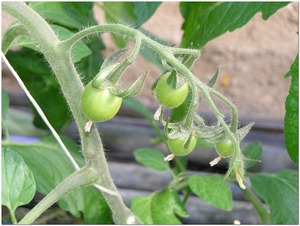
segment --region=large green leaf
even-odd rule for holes
[[[71,54],[72,61],[75,63],[88,56],[92,53],[90,49],[81,41],[79,41],[72,47]],[[73,33],[67,29],[63,27],[56,25],[50,25],[52,29],[60,40],[64,40],[68,38],[73,35]],[[39,48],[34,45],[31,39],[27,36],[21,36],[14,44],[14,46],[21,46],[26,47],[32,49],[39,52]]]
[[[47,118],[53,127],[57,130],[61,129],[65,125],[70,121],[71,117],[70,113],[65,100],[55,77],[52,73],[48,65],[44,61],[42,55],[32,50],[25,48],[21,49],[23,50],[13,52],[9,51],[6,56],[9,61],[13,67],[18,73],[25,85],[44,112]],[[43,121],[33,107],[35,114],[34,124],[38,127],[43,128],[47,128]]]
[[[35,10],[42,15],[45,19],[54,23],[62,25],[70,28],[77,29],[82,29],[82,28],[95,23],[93,16],[93,2],[30,2],[29,5]]]
[[[136,27],[138,28],[150,18],[154,13],[161,3],[162,2],[133,2],[134,12],[134,14],[136,18]]]
[[[2,150],[2,205],[7,206],[9,210],[13,213],[17,207],[27,204],[32,200],[36,191],[36,186],[35,181],[33,175],[26,165],[23,159],[19,154],[15,152],[9,147],[3,147]]]
[[[164,156],[160,151],[152,149],[146,148],[141,148],[134,151],[134,156],[137,161],[145,166],[158,171],[164,171],[168,169],[169,169],[169,163],[165,161],[164,160]]]
[[[290,71],[284,76],[287,77],[292,76],[291,85],[289,90],[289,94],[286,99],[285,106],[286,112],[284,122],[284,138],[287,150],[290,157],[297,165],[298,161],[298,149],[299,145],[298,134],[299,127],[298,129],[299,117],[298,111],[299,105],[299,97],[298,95],[299,87],[298,63],[299,64],[298,58],[298,54],[294,62],[291,66]]]
[[[172,192],[170,188],[167,188],[161,191],[156,192],[147,197],[135,197],[131,204],[131,209],[135,215],[139,217],[145,224],[179,224],[181,223],[176,215],[183,217],[188,217],[188,214],[183,204],[180,200],[176,192]]]
[[[247,23],[257,12],[262,12],[262,18],[265,20],[279,9],[287,5],[289,2],[224,2],[216,4],[212,3],[192,2],[185,2],[180,4],[180,9],[185,21],[182,27],[184,33],[182,43],[182,47],[191,47],[200,49],[209,41],[223,34],[228,31],[232,32],[236,29],[241,27]]]
[[[51,190],[74,171],[74,168],[71,163],[53,137],[47,137],[36,143],[6,143],[5,145],[11,148],[20,154],[24,159],[27,165],[32,172],[35,178],[37,186],[37,190],[44,195],[48,194]],[[78,217],[83,213],[85,223],[102,224],[107,223],[111,223],[111,217],[109,208],[100,192],[95,187],[88,187],[84,188],[80,188],[72,192],[60,200],[58,203],[62,208],[69,211],[74,215]],[[68,149],[79,165],[83,165],[84,161],[80,154],[78,146],[70,140],[65,137],[61,136],[65,145],[66,145]]]
[[[231,210],[233,206],[232,197],[232,193],[229,187],[225,181],[223,176],[212,175],[210,176],[203,176],[193,175],[188,179],[189,186],[194,193],[204,201],[218,208],[220,208],[226,210]]]
[[[262,174],[264,173],[251,174],[249,175],[251,182],[252,187],[258,195],[264,199],[270,207],[271,214],[272,224],[299,224],[299,204],[298,181],[299,173],[292,170],[283,170],[275,174]]]

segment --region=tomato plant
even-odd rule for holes
[[[41,140],[24,144],[11,139],[9,122],[11,116],[8,112],[9,100],[7,93],[2,92],[2,128],[5,138],[2,143],[2,204],[8,208],[12,223],[28,224],[34,222],[55,203],[76,217],[81,216],[85,224],[178,224],[189,215],[186,206],[192,193],[214,207],[228,211],[233,210],[232,185],[237,185],[254,206],[262,223],[267,224],[275,223],[298,224],[298,171],[286,170],[270,174],[245,172],[249,166],[246,161],[258,162],[263,148],[255,142],[242,148],[241,144],[254,123],[239,127],[237,106],[214,88],[220,70],[205,84],[192,68],[205,44],[228,31],[232,31],[244,25],[259,11],[264,20],[289,3],[249,2],[224,2],[220,3],[182,2],[179,6],[183,21],[182,28],[184,32],[180,48],[168,43],[138,28],[152,16],[161,3],[155,2],[103,2],[94,4],[102,9],[109,23],[98,24],[93,16],[94,2],[2,2],[2,9],[16,20],[2,36],[2,57],[32,104],[34,118],[29,120],[30,128],[23,131],[27,136],[30,131]],[[157,135],[153,141],[162,143],[172,154],[171,158],[165,158],[160,150],[142,148],[134,154],[138,162],[159,172],[168,171],[170,182],[164,188],[145,197],[135,196],[128,207],[123,200],[110,174],[100,134],[94,123],[109,120],[115,116],[124,102],[147,118]],[[127,90],[122,91],[119,80],[136,60],[139,54],[165,71],[156,84],[156,97],[160,106],[156,119],[150,111],[134,99],[124,97],[137,95],[142,91],[147,72],[135,80]],[[198,152],[198,146],[201,142],[216,150],[221,157],[228,158],[228,169],[225,176],[208,174],[200,175],[188,170],[186,154]],[[290,156],[297,162],[297,141],[293,140],[298,130],[292,127],[297,124],[298,111],[294,104],[298,99],[297,93],[298,81],[298,56],[286,77],[292,76],[291,91],[286,103],[286,140]],[[108,31],[120,49],[110,54],[106,59],[100,54],[106,47],[98,35]],[[46,196],[21,219],[15,212],[19,206],[28,204],[36,191]],[[216,124],[208,125],[199,110],[202,99],[212,111]],[[61,134],[73,119],[80,138],[72,140]],[[216,99],[226,105],[231,112],[230,117],[226,117],[215,103]],[[10,51],[13,45],[20,46],[20,50]],[[23,119],[14,123],[23,125]],[[264,205],[269,205],[270,212]],[[174,164],[168,163],[172,158]]]

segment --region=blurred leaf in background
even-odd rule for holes
[[[255,173],[249,174],[251,185],[254,191],[262,198],[263,198],[270,207],[271,218],[272,220],[271,224],[299,224],[299,193],[298,191],[299,175],[297,171],[289,170],[283,170],[275,174]]]
[[[34,175],[36,181],[37,189],[42,194],[46,195],[65,178],[75,171],[75,169],[53,136],[49,136],[38,142],[32,143],[17,143],[11,142],[4,144],[4,148],[9,148],[13,150],[23,157],[28,167]],[[112,223],[110,210],[105,200],[100,191],[95,188],[90,186],[90,187],[79,188],[62,198],[58,203],[60,207],[72,213],[74,216],[79,217],[83,214],[84,222],[88,224],[108,224]],[[76,161],[81,167],[84,163],[84,160],[80,153],[79,147],[71,140],[64,136],[60,135],[64,143]]]
[[[9,51],[6,56],[9,61],[13,67],[18,73],[25,85],[39,105],[43,110],[46,116],[53,127],[57,130],[62,128],[70,121],[71,117],[63,95],[60,90],[59,84],[57,82],[55,77],[52,73],[47,64],[43,59],[43,56],[39,53],[27,48],[24,48],[20,50],[15,52],[13,51]],[[47,127],[34,108],[32,108],[35,113],[34,121],[34,125],[41,128],[47,128]]]
[[[180,2],[180,10],[184,20],[182,27],[184,33],[181,46],[184,47],[190,47],[200,49],[211,40],[223,34],[228,31],[232,32],[236,29],[241,27],[247,23],[257,12],[262,12],[262,18],[265,20],[273,14],[279,9],[290,3],[288,2],[223,2],[219,3],[207,2]]]
[[[289,72],[285,76],[285,78],[291,77],[291,83],[288,96],[287,96],[285,104],[286,112],[284,122],[284,138],[287,150],[290,157],[297,165],[298,161],[299,138],[299,131],[299,112],[298,114],[299,106],[299,83],[298,66],[299,68],[298,54],[291,67]]]

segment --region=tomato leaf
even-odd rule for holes
[[[35,181],[33,175],[26,165],[23,159],[19,154],[15,152],[9,147],[3,147],[2,150],[2,204],[8,207],[11,212],[15,212],[16,208],[23,205],[28,204],[33,198],[36,191],[36,186]]]
[[[134,12],[134,14],[136,18],[136,28],[138,28],[150,18],[154,13],[161,3],[162,2],[133,2]]]
[[[204,176],[194,175],[189,178],[188,182],[189,186],[194,193],[204,201],[218,208],[223,209],[229,211],[233,208],[232,195],[232,193],[229,187],[225,181],[224,182],[224,177],[215,175],[208,176]]]
[[[299,116],[298,112],[299,104],[299,98],[298,91],[299,87],[298,64],[298,54],[291,66],[290,71],[285,75],[285,79],[286,78],[290,76],[292,77],[291,84],[289,91],[289,93],[286,99],[285,106],[286,111],[284,121],[284,138],[287,150],[288,153],[291,159],[297,164],[298,162],[298,149],[299,145],[298,134],[299,127],[298,129]]]
[[[134,156],[136,160],[137,161],[143,165],[147,167],[161,172],[166,170],[169,169],[169,163],[165,161],[164,160],[164,156],[160,151],[153,149],[145,148],[141,148],[134,151]]]
[[[255,192],[262,198],[263,198],[270,207],[271,216],[272,222],[271,224],[299,224],[299,207],[298,184],[298,172],[291,170],[283,170],[275,174],[267,174],[263,173],[249,174],[251,185]]]
[[[77,30],[92,24],[97,24],[93,17],[93,8],[94,2],[30,2],[29,4],[32,8],[43,16],[47,20],[53,23],[62,25]]]
[[[33,122],[34,117],[32,113],[26,112],[21,110],[10,108],[9,107],[7,116],[5,121],[7,128],[10,133],[10,134],[17,135],[32,137],[43,137],[49,135],[50,132],[47,130],[40,129],[34,126],[32,122]]]
[[[139,217],[145,224],[179,224],[181,223],[176,215],[183,217],[188,217],[188,214],[183,204],[180,200],[176,192],[172,192],[169,187],[161,191],[153,193],[147,197],[135,197],[131,204],[131,209],[135,215]]]
[[[35,51],[25,48],[21,50],[12,52],[13,51],[9,51],[6,56],[9,61],[13,67],[18,73],[25,85],[44,112],[47,118],[53,127],[57,130],[61,129],[64,126],[70,121],[71,117],[65,100],[59,86],[57,81],[50,70],[49,66],[43,61],[43,56]],[[47,129],[47,127],[34,108],[32,108],[35,114],[34,123],[37,127],[43,128]]]
[[[261,156],[262,152],[262,146],[260,142],[253,142],[245,146],[242,150],[243,155],[248,159],[249,159],[247,162],[247,159],[244,166],[246,170],[247,169],[257,164],[257,161],[254,160],[259,160]],[[253,160],[255,161],[252,161]]]
[[[71,54],[72,60],[74,63],[78,62],[83,58],[87,57],[88,56],[92,53],[90,49],[81,41],[79,41],[72,47]],[[57,25],[50,25],[52,29],[53,30],[60,40],[64,40],[70,37],[73,33],[65,28]],[[39,48],[34,45],[31,39],[27,36],[21,36],[14,44],[14,46],[21,46],[29,48],[39,52]]]
[[[71,163],[53,137],[51,136],[43,139],[39,142],[33,143],[14,143],[12,142],[5,145],[11,148],[20,154],[24,159],[27,165],[32,172],[36,180],[37,190],[44,195],[48,194],[51,190],[74,171],[74,168]],[[111,223],[111,216],[109,208],[100,192],[95,187],[86,187],[84,188],[79,188],[62,198],[58,203],[60,207],[70,212],[75,216],[79,217],[83,213],[85,223],[92,224],[104,224]],[[80,154],[79,147],[71,140],[61,135],[62,140],[72,155],[80,166],[84,165],[84,160]]]
[[[181,13],[185,21],[182,27],[184,33],[182,43],[182,47],[191,47],[200,49],[209,41],[223,34],[228,31],[232,32],[236,29],[241,27],[247,23],[257,12],[262,12],[262,18],[265,20],[279,9],[287,5],[289,2],[236,2],[208,3],[196,2],[198,3],[185,2],[180,4]]]

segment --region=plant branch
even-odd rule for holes
[[[248,198],[251,203],[252,203],[256,210],[260,218],[262,224],[271,224],[271,217],[270,215],[261,202],[254,193],[247,189],[241,189]]]
[[[80,170],[75,172],[68,177],[64,180],[55,188],[26,215],[19,223],[20,224],[30,224],[32,223],[45,211],[61,198],[70,192],[77,188],[90,185],[96,182],[98,179],[97,171],[91,168],[87,167],[85,167]]]
[[[2,51],[5,55],[9,49],[13,44],[15,40],[18,36],[26,34],[24,27],[18,24],[13,24],[15,25],[10,26],[5,32],[2,36]]]
[[[140,35],[139,35],[135,37],[135,45],[133,50],[130,56],[126,58],[116,70],[109,78],[112,83],[115,84],[116,84],[124,72],[134,61],[138,55],[139,51],[141,47],[142,39]]]

